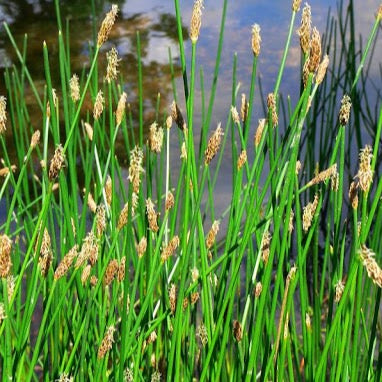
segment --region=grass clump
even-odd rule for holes
[[[347,33],[354,37],[352,1],[339,24],[329,19],[325,35],[313,27],[310,6],[304,5],[299,33],[301,49],[301,91],[296,105],[284,100],[279,91],[301,1],[292,1],[290,26],[273,92],[266,97],[265,114],[257,126],[251,121],[261,44],[260,27],[254,24],[247,49],[254,51],[249,97],[238,97],[236,55],[233,64],[231,105],[227,105],[227,121],[211,127],[228,1],[224,0],[214,76],[208,104],[202,89],[203,111],[199,131],[194,121],[197,46],[203,35],[203,1],[195,1],[190,24],[191,49],[190,65],[187,69],[179,2],[175,1],[184,101],[183,114],[179,89],[174,89],[174,103],[162,114],[159,96],[154,118],[144,130],[144,95],[139,32],[136,37],[137,56],[138,112],[134,119],[118,68],[122,64],[114,47],[107,54],[107,68],[103,74],[97,63],[118,15],[118,6],[112,5],[90,47],[90,67],[80,75],[71,71],[69,32],[62,29],[59,4],[56,0],[60,81],[53,89],[48,46],[43,44],[45,87],[41,93],[28,72],[25,55],[20,52],[6,23],[4,27],[17,53],[19,65],[5,71],[6,96],[0,96],[0,142],[4,161],[0,199],[7,209],[0,226],[0,342],[2,380],[120,381],[197,380],[206,381],[235,380],[380,380],[382,360],[379,311],[382,280],[380,265],[382,217],[380,205],[382,182],[378,174],[382,113],[376,118],[366,146],[361,126],[372,121],[366,97],[367,74],[362,73],[381,18],[380,9],[367,43],[360,55],[348,53],[355,48],[354,39],[346,40]],[[231,158],[232,189],[223,214],[217,214],[217,178],[227,157]],[[34,128],[23,95],[28,86],[32,89],[42,117],[41,128]],[[17,156],[10,158],[4,132],[11,131]],[[115,151],[117,142],[123,145],[128,157],[127,167]],[[341,51],[334,56],[331,46],[343,43]],[[352,162],[360,150],[357,174]]]

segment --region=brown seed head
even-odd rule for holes
[[[87,204],[91,212],[96,213],[97,206],[91,193],[90,192],[88,193]],[[86,190],[83,191],[86,192]]]
[[[115,259],[114,259],[110,261],[106,269],[103,281],[105,286],[109,286],[117,274],[119,267],[118,261]]]
[[[51,246],[51,239],[48,231],[45,227],[44,231],[43,236],[38,262],[40,269],[42,277],[46,277],[53,259],[53,254]]]
[[[362,245],[359,251],[359,254],[362,261],[363,265],[366,269],[368,275],[375,284],[381,288],[382,288],[382,271],[375,259],[375,253],[373,252],[368,248],[364,245]]]
[[[163,250],[161,254],[161,261],[163,262],[167,261],[167,259],[173,255],[180,243],[179,237],[177,235],[173,237],[168,244]]]
[[[174,205],[174,196],[171,191],[168,191],[167,196],[166,194],[165,206],[165,210],[167,211],[171,209]]]
[[[207,235],[206,240],[206,248],[209,249],[212,247],[215,242],[216,236],[219,230],[219,225],[220,225],[219,221],[215,220],[213,223],[211,228]]]
[[[53,87],[52,89],[52,95],[54,107],[57,107],[58,99],[56,93],[56,91]],[[47,103],[46,110],[47,119],[48,118],[50,118],[51,114],[51,105],[49,100]]]
[[[102,204],[101,204],[96,207],[96,230],[97,236],[99,239],[102,235],[106,228],[106,209],[104,205]]]
[[[381,4],[378,9],[376,16],[376,17],[378,21],[382,20],[382,4]]]
[[[329,64],[329,56],[326,54],[321,62],[318,67],[316,76],[315,81],[317,85],[321,84],[326,74],[327,69]]]
[[[192,13],[190,27],[190,37],[191,40],[194,45],[197,41],[200,33],[201,23],[202,10],[203,6],[203,1],[201,0],[195,0]]]
[[[104,99],[102,90],[98,90],[100,91],[97,93],[96,99],[94,105],[93,112],[93,116],[95,120],[98,120],[102,113],[104,108],[104,104],[105,100]]]
[[[12,266],[11,255],[12,243],[10,239],[7,235],[3,234],[5,235],[0,235],[0,277],[5,278],[10,274],[10,271]]]
[[[308,231],[311,225],[316,209],[318,205],[319,197],[317,193],[314,198],[314,201],[307,204],[303,209],[303,229],[305,232]]]
[[[94,264],[98,256],[98,243],[96,238],[93,232],[91,230],[84,239],[82,247],[77,259],[75,266],[76,269],[83,265],[88,259]]]
[[[159,227],[157,223],[157,218],[158,214],[155,212],[154,205],[150,197],[146,201],[146,208],[148,219],[150,231],[151,229],[153,232],[157,232],[159,229]]]
[[[259,119],[258,127],[257,128],[254,139],[254,143],[255,147],[258,147],[261,141],[262,136],[265,125],[267,120],[265,119]]]
[[[242,121],[245,122],[247,119],[249,107],[249,102],[247,102],[246,97],[247,96],[243,93],[242,92],[241,101],[241,106],[240,113]]]
[[[263,260],[266,265],[269,259],[270,245],[272,237],[268,230],[266,230],[263,234],[261,245],[261,255]]]
[[[351,105],[351,100],[349,96],[345,94],[342,99],[341,102],[341,106],[339,114],[339,121],[342,126],[343,126],[347,125],[349,120],[351,108],[352,104]]]
[[[293,0],[292,7],[293,12],[298,12],[300,10],[301,0]]]
[[[173,315],[176,309],[177,295],[177,289],[174,283],[172,283],[169,289],[169,294],[170,310]]]
[[[200,296],[198,292],[192,292],[190,298],[192,306],[193,305],[199,300]]]
[[[98,48],[99,48],[106,42],[108,38],[115,21],[118,11],[118,6],[114,4],[113,3],[111,10],[107,13],[105,18],[103,21],[98,34],[97,43]]]
[[[81,274],[81,281],[82,285],[85,285],[90,275],[91,269],[91,265],[89,264],[87,264],[84,268]]]
[[[123,119],[125,112],[126,103],[127,99],[127,94],[124,92],[123,92],[120,97],[117,107],[116,114],[116,123],[118,127],[121,123]]]
[[[63,148],[60,143],[57,147],[53,156],[50,163],[49,174],[49,180],[52,181],[57,178],[60,171],[64,165],[65,160],[65,156]]]
[[[240,118],[236,107],[235,106],[231,106],[231,113],[232,119],[236,124],[240,124]]]
[[[125,270],[126,258],[124,255],[121,259],[120,263],[118,267],[117,276],[119,282],[122,282],[124,280],[125,276]]]
[[[156,153],[160,153],[162,148],[163,142],[164,133],[163,128],[158,126],[156,122],[155,122],[150,126],[149,135],[149,142],[151,151],[155,152]]]
[[[104,337],[98,350],[97,358],[100,359],[104,358],[104,357],[109,350],[111,350],[114,340],[113,336],[116,329],[113,325],[112,325],[107,328],[107,329]]]
[[[54,279],[57,280],[66,275],[73,262],[75,258],[78,254],[78,246],[77,244],[68,251],[68,252],[64,257],[61,262],[56,269],[56,270],[54,274]]]
[[[336,303],[340,303],[339,302],[341,299],[344,289],[345,286],[342,280],[340,280],[336,283],[335,288],[335,297],[334,299]]]
[[[241,152],[237,162],[237,167],[238,171],[241,170],[241,169],[247,161],[247,154],[246,150],[242,150],[242,152]]]
[[[186,126],[184,119],[180,110],[176,102],[174,100],[171,105],[171,112],[172,120],[175,121],[175,122],[180,130],[184,130]]]
[[[106,201],[109,206],[111,206],[112,200],[112,188],[113,190],[112,184],[112,180],[110,176],[108,175],[104,188],[106,197]]]
[[[70,88],[71,97],[73,102],[76,102],[80,100],[80,93],[79,78],[75,73],[70,80],[69,82]]]
[[[88,137],[91,142],[93,138],[93,129],[91,125],[89,123],[85,122],[84,125],[86,133],[86,134]]]
[[[337,173],[337,164],[335,164],[333,165],[327,169],[317,174],[311,181],[307,183],[307,186],[311,186],[325,181],[330,178],[335,174]]]
[[[354,182],[353,181],[350,185],[349,190],[348,197],[349,195],[349,200],[351,204],[353,209],[357,209],[358,207],[358,199],[357,184]]]
[[[305,3],[302,13],[301,25],[297,32],[300,38],[300,45],[304,55],[307,55],[309,51],[310,40],[311,28],[311,9],[308,3]]]
[[[233,334],[237,342],[239,342],[241,341],[243,336],[243,332],[241,324],[238,320],[234,320],[233,325]]]
[[[289,221],[288,228],[289,233],[292,233],[294,228],[293,222],[294,218],[294,211],[292,210],[291,209]]]
[[[261,41],[260,31],[260,27],[258,24],[254,24],[252,27],[252,48],[253,54],[257,57],[258,57],[260,53]]]
[[[278,118],[276,106],[276,99],[274,94],[273,93],[269,93],[267,98],[268,112],[269,113],[271,113],[272,119],[272,123],[273,127],[277,126],[278,124]]]
[[[118,220],[117,226],[117,230],[119,231],[127,224],[128,220],[128,202],[126,202],[120,213]]]
[[[181,148],[181,152],[180,159],[182,159],[186,160],[187,158],[187,151],[186,147],[185,142],[183,142]]]
[[[105,77],[108,83],[112,81],[117,79],[118,71],[118,66],[120,59],[118,58],[118,54],[117,50],[113,47],[111,50],[106,53],[107,61],[107,68],[106,77]]]
[[[220,147],[221,143],[222,137],[224,134],[220,123],[219,123],[217,128],[213,134],[209,139],[207,147],[205,151],[205,165],[208,165],[217,153]]]
[[[7,119],[6,110],[6,99],[4,96],[0,96],[0,135],[4,133],[6,130],[6,123]]]
[[[257,299],[260,295],[262,291],[262,284],[261,282],[257,282],[255,288],[254,294]]]
[[[38,130],[36,130],[33,134],[31,138],[31,142],[30,145],[31,149],[33,149],[39,144],[40,138],[40,131]]]
[[[372,150],[371,146],[367,145],[360,151],[359,158],[360,161],[359,166],[358,174],[354,177],[358,179],[359,186],[363,192],[368,192],[372,182],[373,178],[373,172],[371,168],[371,161],[373,157]]]
[[[315,73],[319,66],[321,58],[321,39],[320,34],[316,27],[314,27],[312,33],[312,38],[310,44],[309,66],[309,72],[311,73]]]
[[[195,267],[191,269],[191,276],[192,282],[196,282],[198,280],[199,276],[199,272],[198,268]]]
[[[166,128],[169,130],[172,126],[172,117],[170,114],[168,117],[167,115],[166,122]]]
[[[132,182],[134,192],[137,193],[139,192],[140,184],[141,181],[140,176],[144,171],[143,166],[142,168],[143,158],[143,151],[137,146],[136,145],[132,151],[131,150],[130,156],[130,160],[129,173],[128,178],[130,182]]]
[[[207,345],[208,341],[208,335],[207,330],[203,323],[200,323],[198,327],[197,326],[196,335],[200,340],[203,347],[204,347]]]
[[[9,167],[5,167],[0,169],[0,176],[6,177],[4,176],[7,176],[11,171],[14,172],[15,172],[17,168],[16,165],[12,165]]]
[[[136,246],[138,257],[138,258],[142,258],[145,252],[146,252],[147,246],[147,240],[145,236],[144,235]]]
[[[14,294],[15,289],[15,285],[16,279],[13,275],[9,274],[7,277],[6,283],[7,285],[7,289],[8,301],[12,301],[11,300]]]

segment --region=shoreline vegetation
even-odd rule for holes
[[[203,70],[196,65],[198,41],[203,38],[203,0],[195,0],[189,30],[191,45],[190,58],[185,55],[180,0],[174,0],[183,88],[176,88],[174,66],[170,63],[174,100],[165,113],[159,111],[160,94],[154,119],[146,129],[140,34],[136,33],[137,64],[138,110],[132,112],[119,68],[121,61],[115,48],[103,49],[118,16],[118,5],[113,5],[100,24],[89,51],[90,67],[81,73],[71,72],[69,24],[62,24],[59,1],[55,0],[60,86],[53,88],[48,45],[43,43],[45,89],[41,96],[28,70],[26,53],[27,35],[19,48],[7,23],[3,25],[20,62],[5,70],[6,95],[0,96],[0,146],[1,166],[0,200],[7,207],[0,226],[0,368],[3,380],[26,381],[270,381],[381,380],[382,361],[380,304],[382,283],[382,225],[380,161],[382,110],[378,102],[374,116],[365,91],[368,78],[367,61],[372,56],[382,15],[380,5],[365,46],[356,47],[353,2],[339,3],[339,20],[329,19],[325,33],[317,30],[309,4],[292,0],[289,29],[273,92],[265,97],[256,88],[261,43],[261,27],[256,23],[248,34],[248,52],[254,56],[249,94],[238,94],[237,55],[232,58],[232,104],[227,106],[227,120],[211,127],[227,13],[227,0],[223,0],[214,76],[208,100],[201,88],[203,110],[200,125],[195,123],[195,84],[199,75],[203,85]],[[279,92],[293,32],[300,37],[301,57],[300,96],[295,106]],[[217,180],[226,152],[230,151],[232,188],[224,214],[217,215],[214,202],[219,196]],[[43,119],[42,129],[33,129],[23,96],[27,88],[32,90]],[[264,97],[265,113],[257,123],[251,119],[255,97]],[[115,152],[116,139],[122,142],[128,157],[127,170]],[[5,137],[8,128],[12,135],[17,156],[11,162]],[[107,71],[99,71],[98,60],[106,54]],[[184,92],[185,110],[181,110],[177,97]],[[92,99],[92,111],[84,107],[85,98]],[[170,135],[178,139],[178,146],[170,144]],[[176,161],[180,170],[172,172]]]

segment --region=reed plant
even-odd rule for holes
[[[28,71],[26,52],[27,36],[19,48],[7,24],[3,24],[19,61],[5,72],[6,95],[0,97],[0,141],[2,158],[0,200],[7,208],[0,225],[0,367],[3,381],[148,381],[224,381],[283,380],[296,381],[381,380],[382,356],[380,325],[382,224],[380,161],[382,114],[379,103],[373,115],[367,96],[368,74],[366,65],[372,53],[382,15],[381,5],[365,46],[356,46],[353,3],[340,4],[338,20],[329,17],[325,34],[316,29],[309,5],[293,0],[288,34],[273,92],[266,96],[256,88],[261,47],[261,28],[256,23],[248,34],[248,54],[254,56],[248,95],[238,95],[237,55],[233,57],[231,105],[227,105],[226,120],[217,126],[212,124],[227,12],[227,0],[223,0],[221,21],[212,86],[207,100],[202,71],[196,65],[198,43],[203,37],[203,1],[195,0],[190,24],[191,56],[186,56],[180,3],[174,0],[183,86],[175,88],[177,74],[171,65],[174,102],[162,113],[159,96],[154,120],[146,122],[140,36],[136,35],[138,67],[130,69],[136,72],[138,111],[133,113],[128,104],[117,51],[104,48],[119,12],[115,4],[106,15],[89,47],[90,67],[77,74],[71,70],[70,25],[62,26],[59,4],[56,0],[59,84],[52,84],[50,48],[43,43],[45,86],[41,92]],[[286,62],[297,26],[301,48],[301,93],[295,105],[280,93]],[[217,212],[217,178],[229,156],[231,168],[232,190],[222,214]],[[31,88],[41,115],[41,126],[35,126],[24,98],[25,90]],[[200,72],[203,110],[201,120],[196,120],[195,89]],[[264,98],[264,117],[258,123],[252,119],[255,97]],[[128,164],[115,154],[117,140],[125,148]],[[17,155],[11,158],[5,132],[9,130]],[[102,73],[98,57],[107,55],[107,70]]]

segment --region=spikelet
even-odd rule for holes
[[[237,162],[237,167],[238,171],[241,170],[241,169],[247,161],[247,154],[246,150],[242,150],[242,152],[241,152]]]
[[[160,382],[162,379],[162,374],[157,370],[151,375],[151,379],[150,382]]]
[[[89,208],[91,212],[96,213],[97,206],[91,193],[89,191],[87,199],[87,205]],[[84,193],[86,193],[86,191],[84,188]]]
[[[293,222],[294,218],[294,212],[292,209],[290,212],[290,216],[289,220],[288,229],[289,233],[292,233],[294,228]]]
[[[150,231],[151,229],[153,232],[157,232],[159,229],[159,227],[157,223],[157,214],[155,211],[153,202],[152,202],[151,198],[147,198],[149,199],[146,199],[146,208],[148,219]]]
[[[195,267],[191,269],[191,278],[193,283],[197,281],[199,277],[199,272],[198,268]]]
[[[246,122],[248,116],[249,106],[249,102],[247,102],[246,97],[247,96],[243,93],[242,92],[241,100],[241,104],[240,115],[243,122]]]
[[[54,279],[57,280],[66,275],[73,262],[75,258],[78,254],[78,246],[77,244],[68,251],[68,252],[64,257],[61,262],[56,269],[56,270],[54,274]]]
[[[96,223],[96,229],[97,237],[100,238],[105,230],[106,228],[106,209],[104,205],[102,204],[101,204],[97,206],[96,211],[96,217],[95,215]]]
[[[137,193],[139,192],[140,183],[141,181],[140,176],[144,171],[143,166],[142,168],[143,158],[143,151],[137,146],[135,146],[133,150],[131,152],[130,160],[129,173],[128,178],[130,182],[132,182],[134,192]]]
[[[54,107],[57,107],[58,99],[56,93],[56,91],[53,87],[52,89],[52,95]],[[50,118],[51,114],[51,106],[50,101],[48,101],[46,107],[46,112],[47,118]]]
[[[121,259],[120,263],[118,267],[117,276],[118,281],[121,282],[124,280],[125,276],[125,270],[126,258],[124,255]]]
[[[169,211],[174,205],[174,196],[171,191],[168,191],[167,196],[166,194],[165,207],[165,211]]]
[[[64,165],[65,160],[65,156],[63,148],[60,143],[57,147],[53,156],[50,163],[49,174],[49,180],[52,181],[57,178],[58,175],[60,171]]]
[[[66,373],[62,373],[61,375],[60,373],[60,376],[58,380],[55,381],[59,382],[74,382],[74,377],[71,376]]]
[[[33,134],[31,138],[31,142],[30,145],[31,149],[33,149],[39,144],[40,138],[40,131],[38,130],[36,130]]]
[[[180,241],[178,236],[176,234],[170,241],[166,247],[163,250],[161,254],[161,261],[163,262],[167,261],[168,258],[172,256],[179,245]]]
[[[127,224],[128,220],[128,202],[126,202],[120,213],[118,220],[117,226],[117,230],[119,231]]]
[[[132,194],[131,204],[132,203],[131,213],[134,218],[135,215],[135,211],[138,206],[139,202],[139,199],[137,194],[133,191]]]
[[[300,10],[301,0],[293,0],[292,7],[293,12],[298,12]]]
[[[0,135],[4,133],[6,130],[7,115],[6,112],[6,99],[4,96],[0,96]]]
[[[103,280],[105,286],[109,286],[117,274],[119,267],[118,261],[115,259],[114,259],[110,261],[106,269],[105,274]]]
[[[262,288],[262,284],[259,280],[259,282],[257,282],[255,287],[254,294],[255,298],[259,298],[260,294],[261,296]]]
[[[211,228],[207,235],[206,240],[206,248],[209,249],[212,247],[215,242],[216,236],[219,230],[219,221],[215,220],[213,223]]]
[[[200,297],[199,292],[193,292],[192,294],[191,292],[190,300],[192,305],[193,305],[198,301]]]
[[[70,91],[71,97],[73,102],[76,102],[80,100],[80,93],[79,78],[75,73],[71,78],[69,82],[70,87]]]
[[[336,174],[337,172],[337,164],[335,164],[333,165],[327,169],[317,174],[312,180],[308,182],[306,186],[310,187],[311,186],[322,182],[325,181],[333,176],[333,174]]]
[[[0,176],[3,176],[4,177],[8,175],[11,171],[14,172],[18,168],[14,165],[9,166],[11,167],[5,167],[1,169],[0,170]]]
[[[98,120],[100,117],[102,113],[104,108],[104,104],[105,100],[104,99],[102,90],[99,90],[99,91],[97,94],[93,109],[93,116],[95,120]]]
[[[367,145],[360,151],[359,158],[359,169],[357,174],[354,178],[358,178],[358,182],[359,186],[363,192],[368,192],[373,179],[373,172],[371,168],[371,161],[373,157],[372,150],[371,146]]]
[[[106,201],[109,206],[111,206],[112,200],[112,180],[110,176],[108,175],[104,188],[105,193],[106,197]]]
[[[125,112],[126,103],[127,99],[127,95],[126,92],[123,92],[120,97],[117,107],[116,114],[116,124],[118,127],[121,123],[123,119]]]
[[[100,359],[104,358],[107,352],[111,350],[114,340],[113,336],[116,329],[113,325],[112,325],[107,328],[107,329],[104,337],[98,350],[97,358]]]
[[[176,102],[174,100],[171,105],[171,115],[173,122],[174,120],[176,124],[180,130],[184,130],[186,126],[184,119],[180,110]]]
[[[200,323],[197,328],[196,332],[196,336],[200,339],[202,346],[204,347],[207,345],[208,341],[208,335],[207,330],[203,323]]]
[[[321,58],[321,39],[320,34],[316,27],[314,27],[312,32],[312,36],[310,44],[309,67],[309,72],[311,73],[315,73],[319,66]]]
[[[243,332],[242,327],[239,321],[238,320],[234,320],[233,323],[233,335],[235,338],[237,342],[239,342],[241,341],[243,336]]]
[[[205,165],[208,165],[217,153],[220,147],[221,143],[222,137],[224,134],[220,123],[219,123],[217,128],[213,134],[209,139],[207,147],[205,151]]]
[[[353,181],[350,185],[348,194],[350,203],[351,203],[353,209],[357,209],[358,207],[358,199],[357,184],[354,182]]]
[[[273,127],[277,126],[278,124],[278,117],[276,107],[276,99],[274,94],[273,93],[269,93],[267,99],[267,103],[269,112],[271,112],[272,118],[272,123]]]
[[[298,175],[301,169],[302,165],[300,160],[297,160],[296,163],[295,174]]]
[[[106,53],[107,61],[106,79],[108,83],[112,83],[110,82],[117,79],[118,71],[118,66],[120,59],[118,59],[118,53],[115,47],[114,46],[111,50]]]
[[[300,45],[304,55],[306,55],[309,51],[310,40],[311,30],[311,9],[308,3],[305,3],[305,5],[302,12],[302,16],[300,28],[298,30],[298,34],[300,38]]]
[[[48,231],[45,227],[44,231],[43,236],[38,262],[40,269],[42,277],[46,277],[53,259],[53,255],[51,245],[51,239]]]
[[[93,274],[90,278],[90,282],[91,286],[95,286],[98,282],[98,278],[94,275]]]
[[[266,122],[266,119],[259,119],[258,127],[257,128],[254,139],[254,143],[255,147],[258,147],[261,141],[262,136]]]
[[[82,285],[85,285],[90,275],[91,269],[91,265],[89,264],[87,264],[84,268],[81,274],[81,281]]]
[[[327,69],[329,64],[329,56],[326,54],[321,62],[318,67],[316,76],[315,81],[317,85],[321,84],[326,74]]]
[[[307,204],[303,209],[303,229],[305,232],[309,230],[310,227],[315,213],[317,208],[319,199],[318,194],[316,194],[314,198],[314,201]]]
[[[86,134],[90,141],[94,140],[93,139],[93,129],[91,125],[89,123],[85,122],[84,125]]]
[[[8,236],[4,234],[5,235],[0,235],[0,277],[5,278],[10,274],[10,270],[12,266],[11,256],[12,242]]]
[[[377,20],[380,21],[382,20],[382,5],[380,5],[377,12],[376,17]]]
[[[366,269],[367,273],[369,277],[373,282],[375,284],[381,288],[382,288],[382,271],[375,259],[375,253],[373,252],[368,248],[364,245],[362,245],[359,251],[359,254],[362,261],[363,265]]]
[[[336,283],[335,288],[335,294],[334,301],[337,303],[339,303],[341,299],[342,295],[343,294],[345,285],[344,284],[341,279]]]
[[[15,288],[15,283],[16,279],[13,275],[9,274],[7,277],[6,283],[7,285],[7,289],[8,301],[12,301],[11,300],[14,294]]]
[[[147,246],[147,241],[146,237],[142,237],[138,244],[136,244],[136,248],[138,256],[138,258],[142,258],[145,252],[146,252]]]
[[[268,230],[265,230],[263,234],[261,244],[261,252],[262,260],[263,260],[266,265],[267,263],[269,258],[270,248],[270,244],[272,237]]]
[[[166,127],[168,131],[172,126],[172,121],[173,123],[172,117],[170,114],[168,117],[167,115],[166,122]]]
[[[82,247],[77,259],[75,266],[76,269],[83,265],[88,259],[92,258],[94,260],[97,256],[98,258],[98,245],[97,240],[93,232],[91,230],[84,239]]]
[[[157,123],[155,121],[150,127],[149,134],[149,138],[150,150],[156,153],[160,153],[162,148],[163,142],[164,132],[162,127],[158,127]]]
[[[202,10],[203,6],[203,1],[201,0],[195,0],[192,13],[190,27],[190,37],[191,40],[194,45],[197,41],[200,33],[201,23]]]
[[[231,112],[232,120],[233,120],[235,124],[240,124],[240,118],[236,107],[235,106],[231,106]]]
[[[181,148],[181,152],[180,159],[188,160],[187,159],[187,151],[186,147],[185,142],[183,142]]]
[[[339,114],[339,121],[342,126],[348,125],[347,124],[349,120],[351,107],[352,106],[350,97],[349,96],[345,94],[342,99],[341,102],[341,106]]]
[[[111,9],[106,15],[103,21],[98,34],[97,43],[97,47],[99,48],[106,42],[108,38],[115,21],[118,11],[118,6],[114,4],[113,4]]]
[[[255,56],[258,57],[260,53],[261,44],[260,27],[258,24],[254,24],[252,27],[252,36],[251,41],[252,51]]]
[[[177,295],[176,287],[174,283],[173,282],[170,286],[169,290],[169,294],[170,310],[173,315],[176,309]]]

